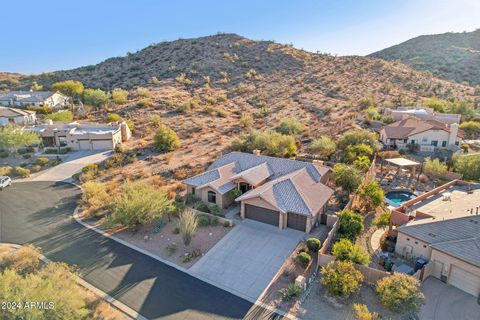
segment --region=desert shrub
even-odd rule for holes
[[[459,128],[465,131],[467,138],[472,139],[476,139],[480,138],[480,122],[474,121],[466,121],[461,124]]]
[[[371,163],[370,159],[366,156],[359,156],[355,161],[354,159],[353,165],[358,169],[363,172],[367,172],[371,165]]]
[[[0,176],[7,176],[11,175],[11,174],[13,170],[13,168],[9,166],[2,166],[4,167],[0,167]]]
[[[350,240],[346,239],[342,239],[333,245],[332,253],[338,260],[343,261],[350,261],[354,263],[367,266],[370,262],[370,257],[368,253],[360,246],[351,242]]]
[[[208,213],[210,213],[210,209],[209,205],[202,201],[199,201],[195,206],[195,208],[196,210]]]
[[[35,162],[36,165],[43,166],[47,165],[49,163],[49,159],[45,157],[40,157],[36,159]]]
[[[110,169],[108,168],[112,168],[121,167],[122,166],[125,160],[125,158],[124,154],[120,153],[114,153],[112,156],[105,161],[105,168]]]
[[[326,136],[322,136],[318,138],[312,141],[312,142],[309,146],[310,151],[317,155],[321,157],[329,158],[331,155],[335,153],[336,149],[336,145],[335,143],[330,137]]]
[[[107,187],[105,183],[89,181],[83,185],[83,189],[82,202],[87,208],[87,214],[91,214],[104,207],[108,206],[111,196]]]
[[[172,256],[176,251],[177,249],[177,245],[175,243],[171,243],[167,245],[165,249],[168,256]]]
[[[85,104],[93,106],[97,108],[99,108],[103,106],[107,103],[109,98],[108,94],[104,91],[100,89],[85,89],[83,93],[83,99]]]
[[[35,132],[23,130],[19,127],[9,125],[4,127],[0,128],[0,149],[5,150],[10,150],[15,152],[21,148],[37,144],[40,142],[39,136]]]
[[[249,113],[242,113],[240,119],[240,125],[245,128],[251,128],[253,125],[253,118],[251,114]]]
[[[65,80],[67,81],[57,82],[53,84],[52,85],[52,90],[54,91],[58,91],[66,95],[71,97],[75,97],[79,96],[83,93],[84,89],[84,86],[82,82],[73,80]]]
[[[321,246],[321,242],[319,239],[311,237],[306,240],[306,244],[308,248],[311,252],[318,252]]]
[[[281,296],[282,300],[286,301],[290,301],[291,300],[295,297],[299,296],[302,290],[303,289],[299,286],[293,283],[291,284],[290,284],[285,288],[280,289],[279,292]]]
[[[397,151],[379,151],[381,152],[377,152],[376,156],[380,159],[389,159],[394,158],[401,157],[400,153]]]
[[[380,320],[381,318],[379,314],[374,312],[370,312],[367,306],[363,304],[358,304],[354,303],[353,307],[355,314],[355,319],[358,320]]]
[[[297,263],[304,268],[306,268],[309,264],[311,262],[312,258],[307,252],[300,252],[295,258]]]
[[[153,105],[153,101],[149,98],[143,98],[137,101],[137,105],[141,107],[152,107]]]
[[[218,108],[216,108],[215,111],[217,115],[218,116],[224,118],[226,118],[227,117],[229,113],[226,111],[222,109]]]
[[[104,121],[108,123],[120,121],[122,120],[122,117],[119,115],[115,113],[108,113],[104,120]]]
[[[395,274],[379,280],[376,285],[376,292],[381,303],[388,309],[397,312],[404,310],[415,312],[419,310],[425,298],[420,289],[420,282],[416,279],[408,275],[400,273],[395,273]]]
[[[163,122],[161,116],[157,114],[154,114],[149,116],[148,120],[151,126],[154,126],[152,127],[157,128],[161,126]]]
[[[113,89],[111,94],[113,102],[118,105],[126,103],[128,98],[128,91],[120,88],[116,88],[114,89]]]
[[[370,179],[361,185],[357,191],[358,198],[359,198],[365,208],[370,211],[378,207],[384,203],[385,194],[383,190],[375,179]]]
[[[185,85],[189,85],[193,83],[193,81],[192,80],[187,78],[185,73],[182,73],[175,78],[177,82],[178,82]]]
[[[445,100],[438,99],[438,98],[433,97],[431,98],[427,98],[422,101],[422,106],[433,108],[436,112],[443,113],[445,112],[445,110],[447,103]]]
[[[135,128],[136,128],[134,121],[130,119],[126,120],[125,121],[125,122],[132,133],[135,132]]]
[[[187,247],[190,244],[198,225],[198,218],[196,213],[191,209],[187,208],[179,214],[178,227],[184,243]]]
[[[204,215],[199,215],[198,218],[198,226],[202,227],[214,225],[218,224],[218,219]]]
[[[200,99],[197,97],[193,97],[189,99],[178,105],[177,109],[179,112],[188,113],[192,112],[193,108],[198,106],[200,102]]]
[[[141,97],[150,97],[151,93],[151,91],[147,88],[141,87],[137,87],[136,90],[136,94]]]
[[[379,228],[383,228],[389,226],[390,223],[391,213],[388,209],[387,211],[382,212],[378,217],[374,219],[372,223]]]
[[[381,118],[381,116],[377,109],[374,107],[369,107],[365,109],[362,112],[365,116],[366,119],[371,120],[377,120]]]
[[[280,123],[276,130],[276,131],[286,135],[291,135],[298,134],[304,131],[306,127],[305,126],[304,124],[293,118],[286,117],[286,118],[281,119]]]
[[[41,114],[46,115],[52,113],[52,109],[50,107],[46,106],[29,106],[28,105],[27,110],[34,111],[38,114]]]
[[[247,134],[243,134],[238,138],[233,141],[232,146],[233,150],[239,150],[245,152],[251,152],[256,149],[261,150],[263,154],[271,156],[283,157],[287,157],[295,155],[297,151],[297,149],[294,136],[285,135],[272,131],[265,131],[261,132],[257,131],[252,132]]]
[[[0,269],[12,269],[17,273],[23,275],[33,272],[39,268],[42,254],[40,249],[30,244],[23,246],[15,251],[7,254],[0,258]]]
[[[379,144],[377,141],[377,137],[375,133],[367,130],[361,130],[353,129],[347,131],[341,135],[337,142],[338,149],[342,150],[346,150],[350,146],[354,146],[360,144],[364,144],[370,146],[372,150],[378,150]]]
[[[339,232],[340,238],[350,239],[348,240],[354,241],[357,236],[362,233],[364,229],[363,222],[363,217],[359,214],[346,209],[345,209],[337,213],[339,220],[340,225],[339,228]]]
[[[164,190],[155,188],[154,186],[143,180],[137,181],[128,181],[124,183],[119,194],[114,197],[110,204],[111,210],[110,222],[123,225],[130,228],[134,228],[141,224],[146,224],[159,219],[164,215],[171,202],[168,198]]]
[[[165,125],[161,125],[157,130],[154,137],[154,146],[157,151],[172,151],[180,147],[180,140],[177,134],[172,129]]]
[[[377,107],[377,103],[375,98],[373,95],[369,95],[364,97],[359,100],[359,105],[361,109],[375,108]]]
[[[16,168],[15,166],[15,171],[16,175],[17,175],[23,178],[28,177],[30,174],[30,170],[22,167],[21,166],[17,166]]]
[[[358,188],[361,183],[363,176],[360,170],[353,166],[347,165],[341,163],[337,163],[334,167],[333,172],[335,183],[342,188],[345,192],[350,193],[354,191]]]
[[[464,179],[469,180],[480,180],[480,154],[475,154],[465,155],[455,154],[453,157],[454,170],[462,174]]]
[[[361,144],[352,145],[348,146],[344,155],[344,161],[349,163],[353,163],[358,157],[365,156],[369,158],[373,156],[373,151],[372,147],[366,144],[360,143]]]
[[[434,178],[438,178],[442,177],[446,174],[447,170],[447,165],[443,163],[438,159],[432,159],[428,157],[427,157],[424,164],[423,169],[425,174],[430,177]]]
[[[357,291],[360,287],[360,283],[363,279],[363,275],[358,271],[354,268],[353,264],[349,261],[337,261],[336,264],[334,262],[330,262],[327,266],[321,268],[322,277],[321,282],[326,288],[328,292],[332,295],[342,297],[347,297],[351,294]]]

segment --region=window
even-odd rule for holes
[[[447,141],[442,141],[442,147],[446,147],[447,145]]]
[[[422,142],[428,142],[428,137],[423,137],[422,140]]]
[[[66,137],[58,137],[59,143],[59,145],[63,147],[63,146],[67,146],[67,142]]]
[[[209,203],[216,203],[216,193],[212,191],[208,191],[207,196],[208,199],[207,199]]]
[[[196,189],[193,187],[192,186],[191,193],[192,195],[196,195],[195,194]]]
[[[252,189],[252,188],[249,184],[245,183],[240,183],[239,186],[239,188],[242,193],[246,193],[248,191]]]
[[[418,241],[415,241],[415,244],[418,244]]]
[[[431,143],[431,145],[436,147],[437,145],[438,147],[438,141],[434,140],[432,140]]]
[[[416,141],[413,139],[411,141],[412,146],[413,145],[414,145]]]
[[[408,241],[410,241],[410,238],[405,239]]]
[[[403,142],[406,143],[407,143],[408,139],[404,139]]]
[[[426,245],[423,245],[423,248],[426,248]]]

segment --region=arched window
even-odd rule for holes
[[[211,203],[216,203],[216,193],[212,191],[208,191],[207,195],[208,199],[208,202]]]

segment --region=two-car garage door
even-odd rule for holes
[[[245,204],[245,217],[249,219],[255,220],[272,225],[278,226],[279,224],[279,212],[265,208],[248,204]]]
[[[451,265],[450,275],[448,281],[452,285],[466,292],[471,294],[476,297],[480,295],[480,276],[476,275],[458,267],[454,265]]]
[[[78,140],[79,146],[79,150],[109,150],[113,149],[113,145],[112,140],[106,139],[101,139],[103,140],[97,139],[99,140]]]

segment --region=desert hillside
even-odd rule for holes
[[[459,33],[448,33],[433,35],[428,35],[420,36],[399,44],[371,54],[370,56],[390,60],[398,60],[418,70],[430,71],[435,75],[444,79],[456,81],[460,83],[467,82],[473,85],[480,85],[480,28],[475,31]]]

